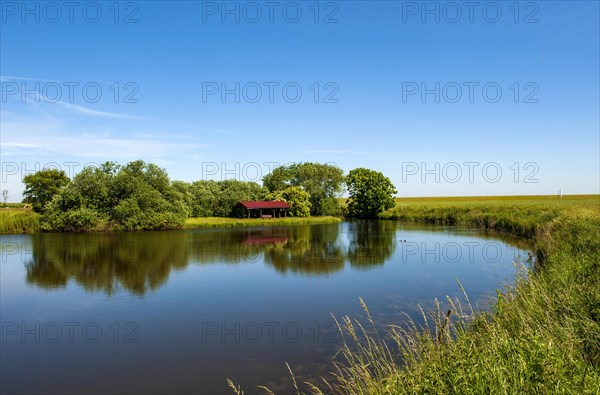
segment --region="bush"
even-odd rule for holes
[[[41,226],[43,230],[52,231],[75,232],[80,232],[91,231],[97,229],[103,219],[96,211],[83,207],[80,208],[72,209],[65,211],[53,211],[48,213],[42,217]]]
[[[305,191],[300,187],[292,187],[294,186],[272,193],[266,197],[269,200],[287,202],[290,206],[289,214],[293,217],[309,217],[311,205],[310,200],[310,194]]]
[[[117,230],[139,230],[172,229],[181,228],[190,210],[185,201],[190,198],[186,193],[186,185],[178,184],[176,188],[171,183],[165,171],[153,164],[147,164],[142,161],[134,161],[123,167],[108,163],[96,169],[87,168],[75,176],[72,182],[61,188],[46,206],[46,212],[42,218],[42,229],[49,231],[82,231],[98,229],[103,223]]]

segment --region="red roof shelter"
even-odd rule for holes
[[[287,217],[287,210],[291,207],[287,203],[280,201],[242,201],[238,204],[247,210],[248,218],[251,218],[253,213],[256,213],[258,210],[258,216],[261,218],[271,218],[280,217],[284,216]],[[263,215],[263,210],[267,210],[273,214],[267,215]]]

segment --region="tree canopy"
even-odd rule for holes
[[[46,204],[49,203],[53,196],[60,191],[60,189],[68,184],[70,180],[64,171],[56,169],[44,169],[32,174],[28,174],[23,178],[23,182],[25,185],[24,198],[24,202],[32,204],[32,209],[36,212],[44,212]]]
[[[187,214],[187,208],[182,197],[172,185],[165,170],[155,165],[138,160],[121,167],[109,162],[98,168],[88,167],[79,173],[52,198],[42,219],[42,227],[46,230],[75,231],[84,231],[94,229],[104,225],[117,230],[156,230],[177,228],[182,227]]]
[[[300,187],[292,186],[272,193],[267,196],[268,200],[287,202],[290,206],[289,214],[294,217],[306,217],[310,216],[310,210],[311,206],[310,199],[310,195]]]
[[[398,192],[391,181],[380,172],[375,171],[363,168],[358,168],[349,172],[346,181],[348,187],[349,195],[348,212],[350,217],[357,218],[375,218],[383,211],[391,208],[395,206],[394,195]]]
[[[271,193],[285,189],[291,186],[302,187],[302,189],[310,195],[310,200],[311,206],[310,211],[311,215],[340,215],[341,209],[338,199],[343,191],[344,177],[343,170],[334,165],[308,162],[276,167],[272,172],[263,178],[263,184]]]
[[[221,181],[209,180],[200,180],[192,183],[188,183],[180,181],[173,182],[173,186],[183,195],[184,200],[188,206],[192,217],[228,217],[233,215],[235,207],[240,201],[257,200],[263,200],[267,194],[267,190],[254,182],[248,182],[236,180],[225,180]]]

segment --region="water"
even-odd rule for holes
[[[512,261],[525,261],[528,253],[492,235],[473,230],[445,227],[422,227],[389,221],[365,221],[338,225],[108,234],[51,234],[2,236],[1,289],[1,393],[75,393],[79,394],[150,393],[230,394],[225,381],[228,377],[244,387],[246,394],[257,393],[256,385],[266,385],[280,393],[290,393],[290,381],[285,362],[290,364],[298,381],[312,380],[331,371],[331,361],[340,340],[331,315],[364,318],[358,299],[362,296],[380,328],[401,322],[404,312],[419,321],[418,305],[432,309],[434,299],[461,295],[458,279],[472,300],[485,309],[489,296],[513,281],[517,270]]]

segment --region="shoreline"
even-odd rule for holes
[[[186,230],[216,228],[268,227],[308,225],[337,224],[342,222],[342,218],[329,216],[321,216],[317,217],[290,217],[267,219],[254,218],[250,219],[246,218],[212,217],[187,218],[181,228],[170,230]],[[44,233],[39,224],[40,215],[28,209],[0,209],[0,235],[30,234]],[[103,228],[90,230],[89,232],[108,232],[120,233],[124,231]],[[87,232],[51,232],[54,233],[89,233]]]
[[[254,218],[243,218],[211,217],[190,218],[186,219],[183,230],[191,229],[224,228],[259,227],[294,226],[299,225],[311,225],[332,224],[341,223],[343,219],[336,217],[325,216],[321,217],[290,217],[266,219]]]

